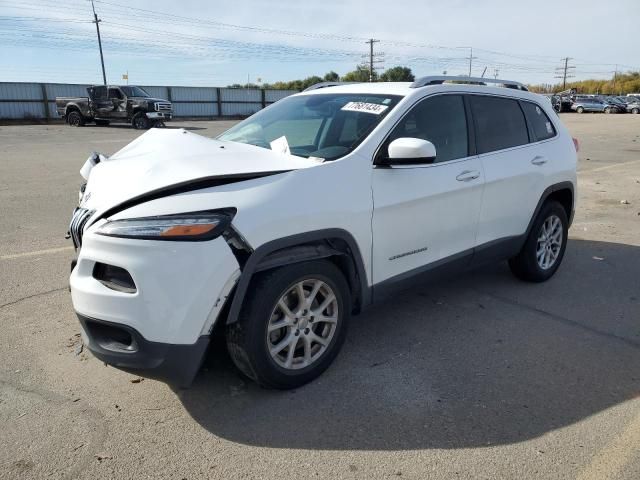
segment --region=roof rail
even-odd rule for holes
[[[314,84],[310,86],[303,90],[304,91],[309,91],[318,89],[323,88],[336,86],[352,84],[360,83],[362,82],[345,82],[337,81],[333,82],[329,81],[325,81],[327,82],[322,82]]]
[[[410,85],[411,88],[417,88],[432,85],[442,84],[446,82],[469,83],[467,84],[486,85],[487,83],[498,84],[504,87],[509,88],[526,91],[528,91],[525,85],[519,82],[509,80],[495,79],[480,77],[454,76],[427,76],[419,78]]]

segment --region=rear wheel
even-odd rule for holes
[[[640,112],[640,108],[632,108],[631,113],[634,114],[639,114]]]
[[[289,389],[298,387],[313,380],[326,370],[338,353],[345,338],[347,325],[350,315],[350,293],[348,285],[341,271],[331,262],[323,260],[294,264],[269,271],[256,278],[251,287],[252,296],[244,305],[237,321],[227,327],[226,338],[230,356],[240,371],[263,387],[281,389]]]
[[[150,127],[150,123],[144,112],[138,112],[133,116],[132,121],[132,126],[136,129],[140,130],[147,129]]]
[[[612,113],[612,111],[610,107],[606,107],[604,110],[605,115],[606,114],[608,114]]]
[[[527,239],[519,254],[509,260],[509,265],[513,274],[522,280],[534,282],[542,282],[547,280],[555,273],[563,259],[568,236],[568,219],[564,208],[559,202],[551,200],[545,203],[537,216]]]
[[[77,127],[83,126],[85,124],[85,120],[84,118],[79,111],[75,110],[73,110],[67,114],[67,122],[70,126]]]
[[[580,108],[579,106],[576,110],[576,112],[581,114],[584,113],[584,108],[580,106]]]

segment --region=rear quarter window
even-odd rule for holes
[[[535,136],[535,141],[542,141],[553,137],[556,135],[556,131],[551,121],[544,111],[540,106],[530,102],[523,101],[522,106],[526,116]]]
[[[478,154],[486,153],[522,145],[529,143],[529,138],[526,121],[522,110],[517,100],[508,98],[474,95],[469,97],[476,127],[476,139]]]

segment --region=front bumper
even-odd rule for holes
[[[96,358],[116,368],[145,377],[157,379],[178,387],[188,387],[195,377],[201,365],[209,343],[209,335],[200,336],[194,344],[188,345],[153,342],[146,339],[136,330],[128,326],[87,317],[77,313],[83,332],[83,342]]]
[[[171,120],[172,116],[172,112],[147,112],[146,114],[147,118],[155,120],[162,120],[164,121]]]
[[[131,328],[152,343],[192,345],[202,336],[210,333],[239,274],[239,265],[230,248],[222,237],[203,242],[157,241],[117,238],[95,234],[96,226],[90,226],[84,233],[76,264],[70,274],[70,284],[72,300],[75,311],[82,316]],[[110,288],[99,276],[95,267],[100,264],[108,265],[126,270],[134,284],[134,288],[127,291]]]

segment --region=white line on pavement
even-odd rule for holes
[[[70,250],[74,248],[70,246],[62,247],[41,250],[14,254],[4,255],[0,255],[0,260],[9,260],[19,258],[35,256],[49,254],[57,253]]]
[[[607,170],[612,168],[616,168],[622,166],[633,164],[640,162],[640,160],[632,160],[634,161],[623,162],[604,166],[586,170],[584,170],[585,173],[603,171],[603,170]]]

